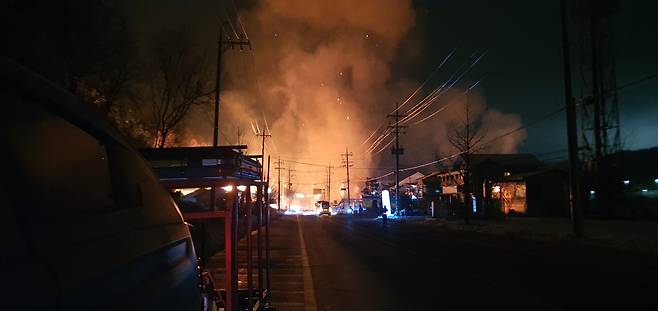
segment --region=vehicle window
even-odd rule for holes
[[[140,158],[135,152],[118,143],[110,142],[107,149],[109,154],[110,164],[113,173],[112,178],[112,183],[115,202],[122,208],[143,206],[141,188],[141,183],[158,183],[151,173],[145,161]]]
[[[10,146],[16,166],[13,171],[24,176],[17,176],[16,180],[23,181],[24,193],[33,194],[19,199],[30,201],[35,208],[50,214],[70,213],[87,214],[112,209],[110,173],[106,148],[99,140],[67,121],[43,109],[31,102],[23,100],[15,103],[8,111],[11,118],[3,118],[7,130],[6,143]]]

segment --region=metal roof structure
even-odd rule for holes
[[[182,216],[186,221],[195,223],[201,237],[205,237],[205,221],[212,219],[223,219],[224,235],[224,266],[214,268],[223,270],[220,277],[215,278],[210,271],[205,269],[205,257],[200,257],[200,265],[203,269],[201,286],[207,291],[211,293],[210,297],[217,305],[220,310],[257,310],[270,302],[271,277],[269,237],[270,214],[266,196],[268,184],[262,180],[262,164],[255,159],[261,156],[247,156],[241,151],[248,148],[245,144],[234,146],[154,148],[141,149],[142,154],[148,162],[164,187],[169,189],[235,186],[225,190],[226,200],[225,209],[216,209],[214,194],[211,198],[212,203],[210,209],[205,211],[183,212]],[[245,237],[247,250],[246,257],[239,265],[238,251],[239,226],[243,226],[246,232]],[[247,279],[246,288],[241,288],[238,279],[239,272]],[[258,255],[255,260],[252,254],[255,246]],[[197,247],[203,248],[205,238],[201,238],[201,243]],[[251,192],[252,187],[256,188],[253,197]]]
[[[146,148],[141,150],[142,154],[152,167],[164,186],[168,188],[180,188],[221,186],[235,182],[252,182],[260,179],[261,164],[253,157],[243,154],[241,150],[247,149],[247,145],[237,145],[235,146],[203,147]]]

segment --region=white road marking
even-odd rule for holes
[[[297,220],[300,243],[302,262],[304,285],[304,298],[305,304],[304,309],[307,311],[317,311],[316,299],[315,296],[314,289],[308,256],[304,239],[300,220],[298,214],[295,220]]]

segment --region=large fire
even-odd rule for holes
[[[338,200],[345,196],[340,185],[346,182],[345,170],[340,168],[342,151],[348,148],[353,152],[354,169],[350,172],[352,198],[358,194],[356,185],[361,185],[367,178],[387,171],[364,169],[377,166],[390,166],[388,152],[374,156],[363,143],[370,133],[382,123],[395,105],[421,83],[391,76],[391,67],[405,37],[415,25],[415,14],[410,0],[353,1],[349,0],[319,1],[284,0],[261,0],[248,10],[239,12],[253,46],[253,51],[233,51],[226,53],[224,64],[227,68],[226,81],[222,86],[221,129],[220,140],[222,144],[248,144],[250,154],[261,154],[261,141],[254,132],[269,132],[273,137],[266,140],[266,155],[272,155],[272,163],[280,157],[284,163],[280,172],[284,186],[288,181],[288,168],[294,169],[292,183],[295,192],[310,193],[320,184],[322,189],[328,181],[328,169],[317,165],[333,166],[331,180],[331,200]],[[452,151],[445,141],[445,126],[451,118],[439,116],[435,122],[427,122],[410,131],[404,138],[404,145],[414,158],[407,163],[412,164]],[[201,122],[190,122],[194,133],[209,133],[205,136],[193,137],[198,142],[211,142],[207,110],[196,116]],[[485,122],[496,124],[494,119],[502,117],[509,128],[519,124],[519,119],[502,114],[485,116]],[[479,113],[484,110],[484,101],[478,97]],[[273,168],[270,177],[276,184],[278,177]],[[447,100],[459,101],[458,97],[447,94]],[[459,115],[448,110],[444,115]]]

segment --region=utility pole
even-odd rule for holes
[[[327,201],[331,202],[331,172],[332,166],[330,165],[326,168],[328,168],[328,175],[327,192]]]
[[[350,183],[350,181],[349,168],[353,165],[353,161],[349,161],[349,157],[354,155],[350,152],[348,152],[348,148],[346,146],[346,150],[345,154],[341,154],[346,158],[342,161],[343,165],[341,166],[346,168],[347,186],[347,190],[348,208],[351,207]]]
[[[223,53],[225,48],[229,48],[233,49],[237,47],[241,50],[244,48],[252,49],[249,39],[233,38],[223,38],[223,31],[224,27],[228,22],[223,22],[220,27],[218,45],[216,70],[215,93],[214,121],[213,132],[213,146],[218,146],[219,122],[220,98],[221,67]]]
[[[264,174],[264,155],[265,141],[266,137],[271,137],[271,134],[266,134],[264,130],[261,133],[257,134],[257,136],[262,137],[262,142],[261,155],[262,163],[261,180],[263,180]]]
[[[247,39],[245,40],[237,38],[229,38],[227,39],[223,38],[223,32],[224,26],[229,22],[224,22],[220,25],[217,55],[216,76],[214,95],[215,99],[213,133],[213,147],[219,146],[218,136],[219,132],[219,119],[220,97],[221,67],[223,50],[225,46],[229,47],[232,49],[237,46],[241,49],[247,46],[251,51],[251,42]],[[216,198],[215,187],[211,187],[210,200],[210,206],[213,211],[215,208]]]
[[[563,64],[565,91],[567,132],[568,140],[569,169],[570,197],[570,208],[572,221],[573,225],[574,235],[581,238],[584,234],[584,212],[582,206],[580,187],[580,170],[578,156],[576,109],[572,91],[570,52],[568,35],[567,12],[567,5],[566,0],[561,0],[561,15]]]
[[[277,177],[278,181],[277,188],[277,210],[281,211],[280,210],[281,204],[281,195],[282,197],[281,188],[281,175],[280,170],[285,168],[281,166],[283,163],[279,157],[277,161],[275,163],[275,168],[277,171]]]
[[[288,171],[288,187],[287,194],[292,194],[292,177],[295,175],[291,175],[291,171],[292,172],[296,170],[292,170],[289,166]],[[287,200],[288,204],[288,208],[286,209],[289,209],[290,205],[290,199]]]
[[[389,114],[388,117],[394,119],[393,125],[388,126],[395,135],[395,147],[391,149],[392,154],[395,155],[396,162],[395,175],[395,190],[396,213],[400,211],[399,200],[399,159],[400,155],[404,154],[404,148],[400,148],[399,139],[399,134],[402,133],[407,126],[400,125],[400,117],[406,117],[406,114],[399,114],[399,103],[396,102],[396,108],[394,114]]]

